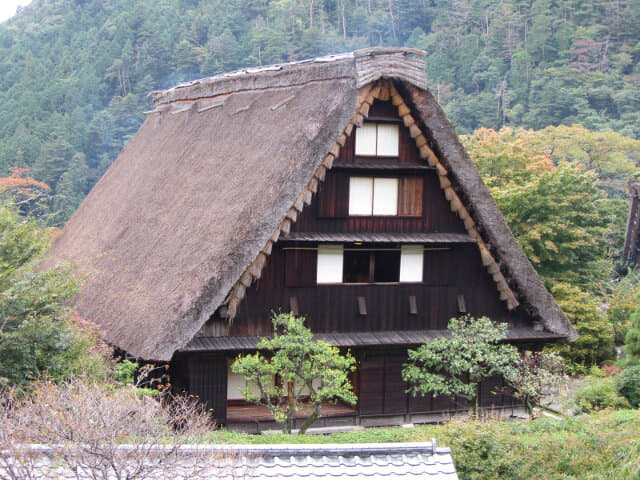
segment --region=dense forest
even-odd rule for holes
[[[480,127],[520,126],[537,130],[552,125],[579,123],[590,130],[617,132],[628,137],[640,138],[640,0],[587,1],[583,0],[473,0],[452,2],[435,0],[37,0],[0,26],[0,175],[6,175],[10,167],[28,167],[35,178],[51,187],[44,194],[49,211],[58,213],[50,222],[62,225],[140,125],[150,105],[148,92],[185,81],[245,67],[288,61],[376,45],[404,45],[427,50],[427,81],[460,133],[469,133]]]
[[[627,178],[640,175],[640,0],[585,1],[581,0],[480,0],[453,2],[434,0],[36,0],[0,27],[0,194],[8,193],[22,212],[55,227],[63,225],[138,128],[151,104],[147,93],[183,82],[240,68],[296,60],[377,45],[405,45],[426,50],[426,81],[446,110],[525,252],[582,335],[564,355],[576,365],[597,364],[615,357],[614,345],[622,346],[628,331],[636,328],[630,314],[636,308],[640,279],[634,274],[619,282],[628,267],[620,262],[627,208]]]

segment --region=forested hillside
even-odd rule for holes
[[[192,79],[244,67],[286,61],[377,45],[406,45],[427,50],[427,80],[461,134],[482,127],[521,126],[537,129],[550,125],[579,123],[592,130],[609,130],[640,139],[640,0],[587,1],[583,0],[471,0],[455,2],[436,0],[35,0],[17,16],[0,25],[0,175],[5,175],[11,166],[30,167],[35,178],[50,185],[48,205],[61,213],[54,222],[62,225],[144,119],[143,112],[151,106],[146,93]]]

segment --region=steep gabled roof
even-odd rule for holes
[[[134,355],[149,359],[167,360],[193,337],[219,306],[227,302],[232,315],[254,278],[259,278],[267,255],[280,235],[286,233],[314,192],[353,128],[361,124],[375,98],[391,99],[419,148],[422,159],[438,169],[441,188],[479,248],[483,260],[508,308],[524,307],[550,331],[573,339],[575,332],[516,243],[496,205],[445,115],[425,85],[423,52],[409,49],[376,48],[301,62],[240,71],[186,84],[166,91],[154,92],[154,110],[102,179],[98,182],[55,242],[46,265],[67,261],[79,264],[86,281],[73,304],[80,314],[102,325],[106,339]]]

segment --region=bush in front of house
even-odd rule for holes
[[[640,365],[637,365],[626,368],[618,377],[618,393],[625,398],[634,408],[638,408],[640,405]]]
[[[349,352],[341,354],[339,349],[323,341],[314,340],[312,331],[304,325],[304,317],[297,317],[292,313],[274,313],[273,318],[274,334],[272,338],[262,338],[257,347],[259,351],[253,354],[239,356],[232,365],[232,372],[244,375],[247,381],[247,386],[242,393],[246,401],[268,407],[276,422],[281,424],[285,433],[291,433],[294,428],[297,416],[302,413],[305,404],[312,406],[312,410],[300,426],[299,433],[303,434],[319,417],[322,403],[341,401],[353,406],[357,399],[348,376],[355,368],[355,360]],[[276,375],[281,382],[275,383]]]
[[[89,325],[80,318],[73,318],[65,302],[74,296],[79,286],[79,281],[67,267],[59,266],[44,272],[38,271],[35,267],[50,244],[52,237],[50,229],[44,228],[32,219],[20,217],[14,207],[7,203],[0,203],[0,385],[27,387],[29,383],[44,376],[60,381],[80,372],[87,372],[98,378],[107,376],[107,363],[95,348],[97,336],[92,333]]]
[[[192,442],[212,429],[210,416],[203,406],[192,397],[173,397],[170,402],[162,402],[148,396],[139,396],[132,386],[120,387],[77,377],[57,383],[50,380],[33,381],[28,395],[16,388],[8,388],[0,392],[0,478],[66,478],[71,477],[92,480],[115,478],[138,480],[153,478],[176,478],[205,479],[207,463],[218,459],[194,453],[193,463],[185,465],[178,448],[179,444]],[[46,460],[29,446],[47,446],[57,453],[50,462]],[[186,476],[179,476],[176,472],[192,468]]]
[[[592,375],[585,377],[585,384],[576,392],[575,399],[576,409],[577,413],[587,413],[607,409],[619,409],[630,408],[631,405],[627,399],[619,393],[617,381],[615,376],[597,376]]]

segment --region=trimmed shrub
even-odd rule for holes
[[[618,390],[619,394],[626,398],[631,405],[636,408],[640,406],[640,366],[633,366],[624,370],[618,377]]]
[[[619,395],[615,377],[586,377],[587,384],[580,388],[576,394],[575,399],[578,412],[585,413],[601,410],[609,408],[615,409],[630,408],[630,405],[626,398]]]

